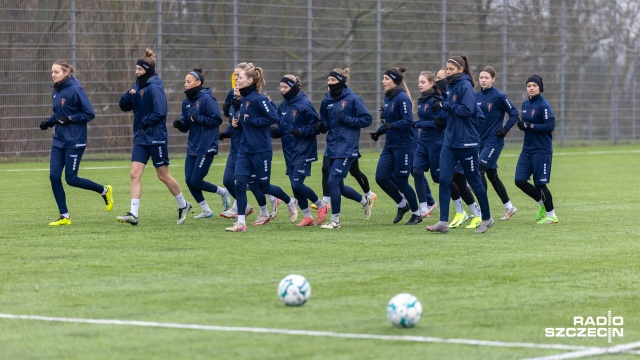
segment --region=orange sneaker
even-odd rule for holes
[[[318,209],[317,222],[318,225],[321,225],[326,219],[329,208],[330,208],[328,204],[325,204],[324,208]]]
[[[302,221],[295,226],[301,226],[299,227],[306,226],[311,226],[315,225],[315,222],[313,218],[305,217],[304,217]]]

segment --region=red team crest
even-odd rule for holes
[[[452,100],[453,103],[456,103],[457,97],[457,95],[453,95]]]
[[[429,104],[425,103],[423,111],[426,111],[428,107],[428,105]]]
[[[534,109],[532,110],[531,111],[531,118],[533,118],[535,114],[536,110]]]
[[[293,110],[292,112],[292,116],[295,120],[297,114],[297,110]]]
[[[66,98],[62,98],[61,100],[61,104],[63,108],[66,102]]]
[[[487,103],[487,107],[489,112],[491,111],[492,107],[492,103]]]
[[[145,90],[140,90],[139,93],[141,98],[144,96]]]
[[[342,104],[341,108],[342,108],[343,111],[347,103],[347,101],[343,101]]]
[[[196,109],[199,109],[200,105],[200,101],[196,101],[196,105],[195,103],[196,107]]]

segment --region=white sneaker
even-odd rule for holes
[[[195,219],[210,218],[212,218],[214,216],[213,212],[209,211],[204,211],[198,215],[194,216]]]
[[[326,229],[337,229],[341,227],[340,223],[334,221],[330,221],[330,222],[321,226],[321,228]]]
[[[371,219],[372,213],[372,206],[373,204],[372,197],[368,196],[365,196],[367,203],[366,205],[362,206],[362,208],[364,212],[364,217],[365,221],[369,221]]]
[[[229,192],[227,190],[226,193],[223,195],[221,195],[222,201],[223,210],[229,210],[232,204],[231,201],[231,196]]]
[[[508,209],[505,211],[505,215],[499,219],[504,221],[506,220],[509,220],[511,216],[512,216],[517,212],[517,208],[515,207],[511,207],[513,208]]]
[[[233,219],[237,218],[238,214],[237,209],[232,208],[230,209],[225,211],[221,213],[220,214],[221,217],[228,219]]]
[[[298,206],[297,200],[294,200],[294,204],[292,206],[288,206],[289,210],[290,220],[291,223],[295,223],[297,221],[298,215],[297,204]]]

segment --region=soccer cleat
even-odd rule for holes
[[[365,221],[369,221],[371,219],[372,213],[372,206],[373,202],[372,197],[366,196],[365,196],[367,203],[366,205],[362,206],[362,208],[364,212],[364,217]]]
[[[426,230],[433,232],[443,233],[447,233],[449,230],[449,224],[445,221],[440,221],[435,224],[431,226],[426,226]]]
[[[373,205],[374,203],[377,199],[377,195],[373,192],[371,192],[371,197],[370,195],[371,201],[371,208],[373,208]]]
[[[298,215],[297,204],[297,200],[294,200],[294,204],[292,206],[288,206],[289,210],[290,220],[291,223],[295,223],[297,221]]]
[[[277,199],[273,202],[271,202],[271,208],[270,219],[275,219],[278,213],[278,206],[281,201],[280,199],[276,198]]]
[[[186,220],[189,213],[191,209],[191,204],[188,202],[186,202],[186,206],[183,208],[178,209],[178,219],[177,224],[179,225],[183,224]]]
[[[330,208],[328,204],[324,204],[326,205],[322,208],[317,210],[318,213],[317,218],[317,224],[320,225],[326,220],[327,215],[329,208]]]
[[[512,207],[512,208],[506,210],[504,216],[499,219],[502,220],[509,220],[511,216],[512,216],[517,212],[517,208],[516,207]]]
[[[558,222],[558,218],[555,216],[551,217],[547,216],[537,222],[537,224],[557,224]]]
[[[537,212],[536,221],[537,222],[541,220],[545,217],[546,213],[546,209],[544,205],[541,205],[538,214]]]
[[[437,208],[437,204],[435,203],[432,205],[427,207],[426,210],[427,211],[421,211],[421,214],[423,218],[429,218],[433,210]]]
[[[407,222],[403,225],[416,225],[421,222],[422,222],[422,217],[419,215],[412,214],[411,217],[408,222]]]
[[[209,211],[204,211],[198,215],[194,216],[195,219],[210,218],[212,218],[214,216],[213,212]]]
[[[322,225],[321,228],[326,229],[336,229],[340,228],[341,224],[332,220],[327,224]]]
[[[70,219],[63,216],[59,216],[61,217],[57,220],[48,224],[50,226],[71,225],[70,224],[72,223]]]
[[[271,219],[268,215],[259,215],[257,219],[251,224],[254,225],[265,225],[269,223]]]
[[[485,233],[488,229],[489,227],[493,226],[494,222],[493,218],[490,218],[490,219],[482,221],[481,222],[475,231],[475,233]]]
[[[224,230],[227,232],[246,232],[247,230],[247,228],[245,224],[240,222],[236,222],[232,227],[229,227]]]
[[[247,205],[245,212],[245,216],[248,216],[254,213],[254,209],[249,205]],[[236,214],[237,216],[237,211]]]
[[[231,196],[229,192],[227,190],[224,195],[221,195],[222,201],[223,210],[229,210],[232,204],[231,201]]]
[[[480,216],[476,216],[472,218],[471,219],[470,224],[465,227],[465,228],[469,229],[473,229],[478,228],[482,220]]]
[[[237,218],[238,214],[237,210],[232,208],[232,209],[227,210],[219,214],[222,218],[229,219],[233,219]],[[248,215],[247,213],[246,215]]]
[[[449,228],[456,228],[458,227],[467,220],[469,219],[469,217],[467,213],[463,210],[463,213],[456,213],[453,220],[449,226]]]
[[[393,221],[394,224],[400,222],[405,214],[411,210],[409,204],[406,204],[405,207],[399,208],[397,209],[397,213]]]
[[[113,190],[112,186],[110,185],[106,185],[105,187],[107,190],[106,195],[102,196],[105,203],[105,207],[107,212],[111,211],[114,203]]]
[[[122,216],[117,216],[117,220],[124,223],[128,223],[132,225],[133,226],[138,225],[138,217],[135,217],[132,213],[128,212],[126,215]]]
[[[299,223],[295,225],[301,227],[306,226],[314,226],[315,224],[315,222],[313,218],[308,217],[304,217],[302,221]]]

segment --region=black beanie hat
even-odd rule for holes
[[[531,82],[532,82],[538,85],[541,94],[543,91],[543,84],[542,79],[540,76],[536,75],[533,75],[529,77],[526,82],[525,85]]]

